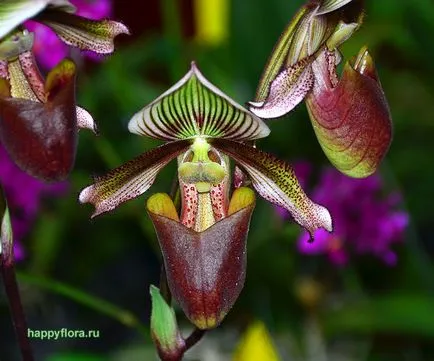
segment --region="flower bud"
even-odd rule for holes
[[[169,306],[161,295],[159,289],[151,284],[150,291],[152,303],[151,324],[151,336],[157,348],[158,354],[163,361],[176,361],[181,360],[185,350],[185,343],[180,334],[178,328],[175,314],[173,309]]]

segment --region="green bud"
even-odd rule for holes
[[[151,284],[150,291],[152,303],[151,322],[151,336],[157,348],[158,354],[163,361],[176,361],[181,360],[185,350],[185,343],[180,334],[178,328],[175,314],[173,309],[169,306],[161,295],[159,289]]]

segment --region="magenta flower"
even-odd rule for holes
[[[391,266],[396,264],[397,260],[396,253],[390,248],[396,243],[402,242],[404,232],[409,222],[409,218],[406,212],[399,209],[400,195],[396,193],[386,193],[379,175],[374,175],[364,179],[356,179],[347,177],[333,168],[329,167],[322,172],[319,182],[311,193],[313,200],[322,204],[328,208],[333,215],[334,227],[333,234],[320,229],[315,232],[314,242],[309,242],[309,236],[308,232],[302,232],[298,240],[298,249],[305,254],[326,254],[335,265],[345,265],[348,261],[351,254],[372,254]],[[310,165],[304,161],[295,166],[295,171],[302,185],[308,182],[310,174]],[[278,208],[278,213],[286,217],[287,213]]]
[[[14,232],[14,252],[16,260],[22,260],[25,255],[24,247],[21,242],[23,238],[29,231],[37,216],[42,198],[46,196],[57,196],[63,194],[66,190],[68,186],[68,182],[63,182],[47,184],[29,175],[20,169],[9,157],[4,149],[0,144],[0,183],[2,184],[8,200],[9,209],[11,213],[11,219]]]
[[[65,43],[61,41],[55,33],[48,27],[42,24],[30,20],[25,23],[26,28],[35,34],[33,50],[36,58],[43,68],[50,69],[60,62],[61,60],[69,55],[70,49]],[[95,20],[99,20],[111,16],[112,8],[111,0],[72,0],[69,2],[77,8],[76,14],[85,18]],[[83,54],[93,59],[100,59],[100,56],[97,56],[93,53],[86,51]]]

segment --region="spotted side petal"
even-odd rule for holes
[[[117,168],[114,169],[104,176],[95,178],[95,183],[82,190],[79,196],[80,203],[92,203],[95,207],[95,211],[92,216],[92,218],[102,213],[112,210],[122,203],[140,195],[150,188],[154,181],[159,171],[168,163],[189,147],[190,142],[186,140],[167,143],[142,154]]]
[[[48,9],[34,19],[43,23],[53,29],[60,39],[68,45],[84,50],[88,50],[100,54],[111,54],[114,50],[114,38],[120,34],[129,34],[129,30],[124,24],[109,20],[103,20],[99,21],[87,19],[83,17],[54,9],[52,10]]]
[[[0,39],[25,21],[35,16],[48,6],[51,8],[58,8],[64,11],[73,12],[75,11],[75,7],[67,0],[0,0]]]
[[[165,140],[185,139],[197,136],[220,137],[241,141],[257,139],[267,136],[270,131],[263,121],[231,99],[204,77],[193,62],[190,71],[177,83],[167,91],[147,106],[133,116],[129,123],[129,131],[135,134],[144,135],[155,138]]]
[[[304,227],[312,236],[315,230],[319,228],[323,228],[330,232],[332,231],[332,220],[329,212],[326,208],[311,201],[306,195],[302,189],[297,179],[291,166],[287,163],[276,158],[272,155],[261,151],[248,145],[224,139],[212,139],[212,145],[231,157],[244,168],[252,180],[253,186],[261,196],[267,200],[288,210],[291,214],[297,223]]]

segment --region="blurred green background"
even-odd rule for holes
[[[149,283],[158,284],[160,256],[152,225],[146,214],[144,203],[149,194],[170,189],[176,170],[174,162],[164,169],[146,195],[122,205],[114,212],[90,220],[91,206],[78,205],[78,192],[91,181],[90,176],[103,173],[160,143],[128,133],[127,124],[130,117],[184,75],[193,59],[207,78],[240,103],[251,100],[264,65],[281,32],[303,2],[299,0],[226,0],[227,20],[221,40],[200,34],[198,3],[186,0],[119,1],[114,1],[115,17],[131,27],[133,37],[120,39],[116,53],[101,63],[86,64],[80,73],[77,91],[78,103],[90,111],[99,126],[101,134],[97,139],[88,131],[81,131],[75,170],[71,176],[69,193],[62,198],[46,199],[31,233],[24,240],[29,255],[18,266],[29,327],[35,329],[100,329],[99,339],[31,340],[38,360],[60,361],[75,360],[155,360],[151,341],[146,331],[136,329],[136,319],[120,310],[130,311],[146,327],[150,310]],[[204,342],[185,359],[228,360],[246,327],[256,319],[264,320],[282,360],[365,360],[369,361],[434,360],[434,243],[432,234],[434,189],[433,184],[434,132],[434,5],[432,0],[366,0],[366,21],[361,29],[342,49],[347,60],[366,44],[372,53],[393,115],[394,137],[391,148],[380,170],[388,191],[401,191],[410,223],[403,242],[394,248],[398,255],[398,264],[391,268],[372,256],[354,256],[346,267],[336,267],[324,256],[302,256],[295,247],[299,229],[290,221],[282,221],[267,202],[258,200],[252,221],[248,245],[248,267],[246,285],[237,303],[220,328],[206,336]],[[270,122],[271,135],[260,142],[260,147],[288,161],[307,159],[318,168],[328,164],[312,131],[305,106],[301,105],[286,118]],[[6,302],[1,298],[1,328],[9,332],[0,341],[0,361],[18,360]],[[119,307],[114,310],[98,301],[94,304],[54,281],[64,283]],[[185,330],[190,327],[180,312],[179,321]]]

